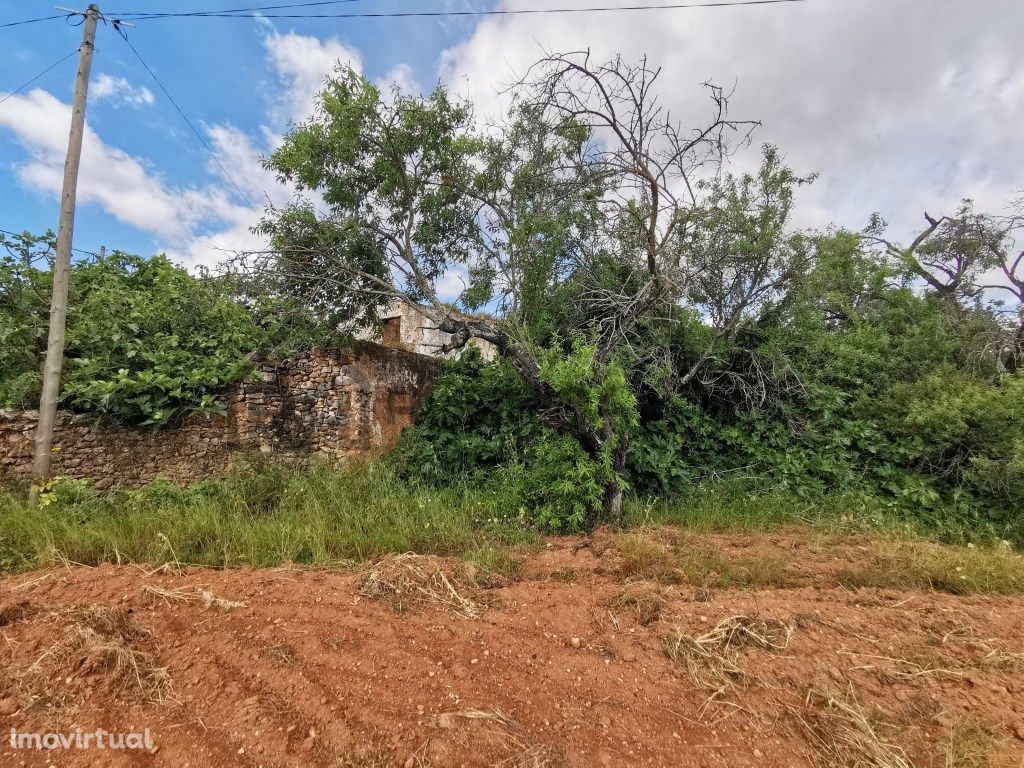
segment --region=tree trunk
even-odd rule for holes
[[[621,520],[623,512],[623,490],[617,476],[605,486],[602,504],[604,517],[611,521],[616,521]]]
[[[1023,316],[1011,344],[1011,349],[1006,362],[1005,366],[1008,373],[1013,374],[1017,373],[1020,369],[1021,358],[1024,357],[1024,318]]]
[[[628,446],[628,436],[624,434],[620,438],[619,442],[612,454],[612,477],[605,486],[602,505],[605,518],[613,522],[621,520],[623,513],[624,490],[621,477],[625,469]],[[610,429],[606,421],[606,431]]]

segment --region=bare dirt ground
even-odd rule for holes
[[[0,766],[675,766],[1024,766],[1024,598],[839,587],[833,573],[866,553],[856,540],[813,541],[795,534],[701,536],[703,544],[726,557],[742,553],[746,563],[780,562],[787,576],[740,588],[716,586],[715,573],[701,586],[635,581],[613,536],[551,538],[543,552],[524,554],[523,570],[513,579],[497,577],[457,561],[402,556],[340,572],[291,566],[267,570],[148,569],[138,566],[68,567],[0,579]],[[149,728],[155,747],[148,751],[12,750],[7,733],[70,730],[128,732]]]

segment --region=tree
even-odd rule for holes
[[[161,256],[146,258],[115,252],[106,257],[77,261],[72,266],[65,367],[62,378],[61,405],[72,410],[100,414],[121,423],[157,427],[177,422],[194,413],[210,414],[224,410],[219,398],[224,389],[252,369],[248,354],[259,348],[265,336],[244,308],[230,299],[211,281],[193,276]],[[0,326],[7,342],[0,347],[0,404],[26,408],[37,398],[46,339],[46,311],[51,273],[45,264],[52,238],[25,236],[7,244],[10,255],[0,260]]]
[[[469,107],[440,88],[426,98],[393,93],[388,97],[355,72],[341,68],[322,90],[315,114],[289,134],[267,164],[306,196],[290,207],[269,212],[261,229],[271,237],[271,251],[246,255],[246,268],[264,274],[277,291],[288,281],[319,298],[333,292],[350,303],[331,302],[338,321],[366,319],[380,302],[392,296],[433,305],[440,329],[451,335],[450,351],[477,337],[494,343],[535,394],[543,423],[576,441],[603,472],[605,513],[621,514],[624,463],[637,406],[621,363],[640,322],[676,312],[702,266],[691,256],[703,206],[723,190],[699,182],[716,174],[733,147],[747,141],[755,123],[735,120],[728,116],[728,93],[709,83],[710,114],[695,129],[685,129],[660,106],[655,88],[660,73],[644,60],[595,62],[587,51],[544,56],[513,89],[508,119],[487,131],[476,131]],[[466,289],[449,305],[438,291],[439,279],[454,269],[466,275]],[[460,309],[492,308],[493,316],[468,315]]]
[[[41,378],[41,351],[45,349],[47,328],[45,322],[41,322],[48,312],[51,281],[51,269],[56,239],[51,230],[42,235],[33,235],[28,232],[11,236],[0,235],[0,244],[7,253],[0,256],[0,373],[0,406],[27,408],[37,404]]]
[[[1024,230],[1024,210],[1021,203],[1009,215],[995,215],[975,212],[972,200],[964,199],[955,214],[934,217],[925,212],[926,225],[906,247],[883,238],[885,223],[876,215],[864,235],[865,242],[882,246],[884,254],[909,275],[920,280],[954,313],[961,313],[986,301],[1008,320],[992,336],[991,346],[995,348],[999,366],[1010,373],[1016,372],[1024,355],[1024,251],[1016,252]],[[1012,303],[1008,311],[995,295],[1008,291]]]

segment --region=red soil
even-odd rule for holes
[[[0,766],[474,766],[787,766],[836,765],[839,758],[826,750],[843,722],[810,690],[853,698],[870,717],[880,735],[904,748],[912,766],[945,766],[944,742],[973,725],[990,735],[989,765],[1024,766],[1024,656],[1024,599],[868,589],[849,591],[824,578],[818,586],[802,560],[800,585],[788,588],[701,590],[686,585],[654,589],[650,604],[640,608],[620,603],[624,582],[616,549],[578,538],[560,538],[525,559],[524,572],[514,583],[473,592],[487,607],[478,618],[460,618],[443,605],[416,605],[402,613],[357,591],[369,566],[347,572],[298,567],[149,573],[137,566],[56,569],[0,579]],[[782,620],[793,628],[787,650],[742,649],[735,663],[745,672],[717,694],[701,686],[665,653],[665,639],[677,626],[696,636],[737,614]],[[170,673],[169,697],[147,702],[101,653],[67,651],[69,633],[82,625],[88,606],[107,606],[124,639]],[[8,732],[101,729],[118,732],[151,730],[154,751],[12,750]],[[145,588],[207,590],[246,606],[229,609],[160,598]],[[759,546],[797,558],[800,537],[776,536]],[[751,537],[706,538],[722,549],[748,546]],[[849,557],[852,548],[839,548],[833,560]]]

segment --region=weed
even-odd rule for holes
[[[576,580],[577,576],[576,569],[566,566],[555,570],[550,573],[549,576],[552,580],[567,584],[572,583]]]
[[[662,530],[642,530],[614,535],[614,541],[622,556],[620,572],[627,577],[667,584],[687,583],[704,588],[750,587],[789,587],[793,582],[786,557],[780,553],[762,552],[748,552],[736,555],[727,555],[695,542],[687,537],[679,539]]]
[[[659,619],[666,603],[657,585],[642,581],[627,584],[613,602],[614,607],[629,609],[635,613],[639,624],[643,626],[648,626]]]
[[[335,763],[340,768],[390,768],[395,765],[394,753],[384,748],[372,746],[358,749],[340,756]]]
[[[288,666],[294,663],[297,657],[294,649],[291,645],[285,644],[275,644],[277,645],[267,646],[260,649],[261,653],[273,659],[280,664],[284,666]]]
[[[468,565],[476,568],[471,575],[471,579],[486,587],[500,586],[517,578],[522,571],[523,565],[522,560],[514,555],[507,547],[486,545],[469,550],[463,556]]]
[[[943,750],[946,768],[986,768],[992,764],[991,754],[995,746],[995,739],[989,731],[975,723],[963,722],[954,725],[949,735],[943,744]]]
[[[1005,546],[987,547],[953,547],[915,540],[904,541],[880,540],[866,562],[840,572],[837,577],[841,584],[851,588],[870,587],[906,589],[932,589],[960,595],[977,593],[994,594],[1016,594],[1024,592],[1024,557]]]
[[[442,490],[422,489],[399,480],[387,465],[370,461],[338,469],[322,464],[288,467],[266,463],[253,469],[241,469],[224,480],[207,480],[184,489],[159,480],[140,490],[57,494],[50,505],[29,509],[19,493],[0,491],[0,571],[21,571],[52,566],[63,561],[92,565],[106,562],[167,563],[221,567],[244,565],[268,567],[290,562],[330,566],[346,562],[376,559],[390,553],[410,552],[486,559],[489,570],[512,568],[513,557],[505,551],[508,545],[535,542],[538,536],[520,525],[501,497],[492,492],[459,487]]]

